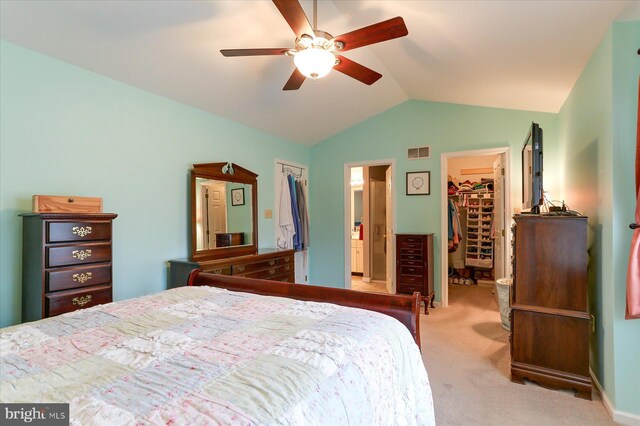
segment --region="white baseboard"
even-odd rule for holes
[[[371,278],[369,277],[364,277],[363,275],[362,281],[366,283],[370,283],[371,282]]]
[[[614,421],[621,424],[631,426],[640,426],[640,416],[630,413],[620,411],[615,409],[611,403],[607,395],[604,391],[596,376],[591,368],[589,370],[594,384],[602,396],[602,400],[606,410]]]

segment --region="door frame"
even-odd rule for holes
[[[452,158],[482,156],[497,155],[504,154],[505,181],[504,189],[505,199],[505,217],[504,254],[505,275],[509,276],[511,273],[511,264],[509,260],[511,256],[511,245],[507,243],[511,240],[511,230],[510,215],[513,195],[511,192],[511,147],[488,148],[487,149],[447,152],[441,153],[440,175],[441,187],[441,226],[440,230],[441,276],[440,284],[441,306],[448,307],[448,239],[443,237],[448,234],[448,191],[447,184],[448,160]]]
[[[392,235],[395,235],[397,218],[396,211],[397,200],[396,197],[397,192],[396,163],[395,159],[380,159],[382,160],[359,161],[344,164],[343,176],[344,212],[344,225],[343,229],[345,266],[344,275],[344,283],[345,289],[351,289],[351,197],[350,170],[352,167],[375,166],[389,165],[393,182],[391,189],[392,211]],[[395,257],[395,239],[392,239],[392,252],[386,255]],[[395,277],[395,262],[392,262],[393,267],[392,276]]]

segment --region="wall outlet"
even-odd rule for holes
[[[266,209],[264,212],[264,217],[268,219],[272,218],[272,210],[270,209]]]

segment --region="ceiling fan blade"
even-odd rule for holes
[[[290,48],[257,48],[253,49],[226,49],[220,50],[223,56],[227,57],[244,56],[250,56],[273,55],[283,55]]]
[[[334,69],[359,81],[368,85],[372,84],[382,77],[382,75],[360,64],[350,60],[342,56],[337,56],[340,61],[339,65],[334,65]]]
[[[297,37],[307,34],[313,36],[314,36],[314,31],[300,4],[297,0],[273,0],[273,2],[290,26]]]
[[[283,88],[283,90],[296,90],[300,88],[304,81],[306,77],[296,68],[291,76]]]
[[[405,36],[409,33],[403,20],[400,16],[389,20],[383,21],[336,37],[332,40],[342,42],[345,46],[339,51],[342,52],[377,43]]]

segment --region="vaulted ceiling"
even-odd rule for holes
[[[640,20],[640,1],[486,1],[322,0],[318,2],[318,28],[336,36],[396,16],[404,17],[409,36],[347,52],[343,55],[381,73],[384,77],[370,87],[335,71],[315,82],[307,80],[298,91],[281,91],[294,68],[292,57],[278,56],[224,58],[218,50],[227,48],[294,47],[294,34],[271,1],[63,1],[4,1],[0,2],[0,34],[3,39],[103,75],[183,103],[309,146],[409,99],[550,112],[558,112],[587,61],[614,20]],[[312,1],[300,1],[311,22]]]

